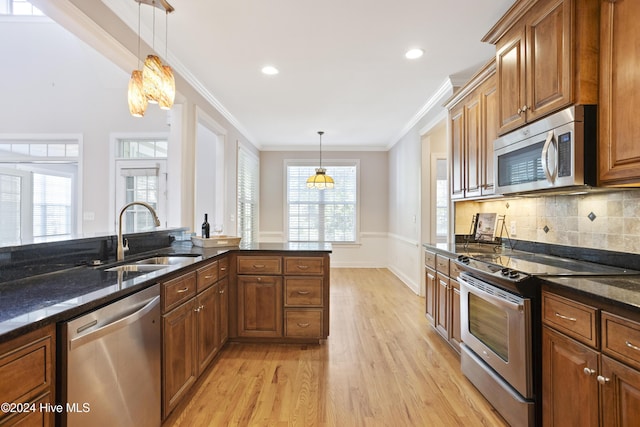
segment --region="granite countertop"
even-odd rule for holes
[[[569,275],[555,276],[539,276],[543,281],[553,285],[576,291],[631,310],[640,310],[640,274],[613,275],[607,274],[588,276]],[[423,245],[425,249],[453,258],[459,255],[467,255],[471,257],[480,254],[495,253],[507,256],[524,253],[532,253],[528,251],[517,250],[504,246],[482,243],[470,243],[466,244],[458,243],[427,243]],[[590,261],[581,261],[587,263]]]
[[[185,255],[184,262],[156,271],[146,272],[110,272],[105,270],[111,263],[96,267],[84,266],[69,268],[59,271],[4,283],[0,283],[0,343],[48,324],[67,320],[146,288],[158,282],[162,277],[232,251],[280,252],[285,251],[308,252],[331,252],[331,244],[319,243],[264,243],[246,244],[239,247],[215,248],[202,248],[194,246],[188,241],[178,241],[168,247],[133,256],[124,263],[159,255]]]

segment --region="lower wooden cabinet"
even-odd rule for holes
[[[243,337],[252,337],[275,338],[283,336],[282,289],[282,276],[239,276],[237,280],[238,308],[238,336]]]
[[[163,308],[162,332],[163,340],[163,365],[162,380],[163,390],[162,415],[164,419],[168,416],[215,357],[228,338],[228,278],[225,271],[218,273],[218,261],[214,261],[194,272],[190,272],[165,282],[162,287],[164,300],[161,304]],[[219,265],[226,269],[226,264],[222,261]],[[175,308],[176,301],[181,304]],[[184,295],[190,296],[186,301]]]
[[[0,344],[0,376],[3,380],[0,384],[0,402],[17,405],[0,412],[0,425],[13,426],[51,426],[55,424],[54,411],[48,412],[40,410],[40,404],[55,405],[55,325],[50,325],[41,329],[28,333],[13,340]]]
[[[543,290],[542,297],[542,316],[544,324],[542,334],[543,426],[628,426],[637,425],[640,418],[640,348],[635,343],[640,337],[640,319],[632,320],[620,315],[608,312],[609,307],[600,308],[598,300],[578,301]]]

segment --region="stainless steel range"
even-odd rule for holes
[[[639,272],[552,256],[525,252],[511,251],[507,254],[485,254],[470,256],[460,255],[456,261],[462,271],[457,279],[460,285],[461,297],[461,331],[462,337],[461,370],[512,426],[528,426],[541,425],[541,371],[540,306],[540,276],[567,276],[638,274]]]

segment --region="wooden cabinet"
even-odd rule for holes
[[[55,421],[53,412],[40,411],[40,404],[55,404],[55,357],[56,340],[55,325],[50,325],[41,329],[31,332],[7,342],[0,344],[0,376],[3,380],[0,384],[0,402],[5,403],[19,405],[0,412],[0,425],[54,426]]]
[[[228,258],[223,258],[210,262],[197,269],[164,282],[161,287],[163,353],[162,364],[162,380],[163,394],[162,408],[163,420],[167,417],[188,391],[193,384],[215,357],[226,341],[228,336],[228,298],[227,294],[228,282]]]
[[[235,282],[237,301],[236,336],[240,338],[256,339],[256,338],[279,341],[313,341],[327,338],[329,329],[329,256],[265,255],[243,255],[238,255]]]
[[[640,109],[640,82],[637,71],[640,67],[640,51],[637,47],[637,42],[640,38],[640,28],[637,17],[640,16],[640,3],[636,1],[601,1],[601,8],[600,35],[601,33],[600,68],[599,137],[599,184],[604,185],[640,185],[640,146],[637,142],[640,135],[640,123],[634,113]]]
[[[497,135],[497,103],[495,73],[495,61],[491,61],[476,74],[447,104],[449,111],[449,123],[451,138],[451,195],[453,199],[472,198],[494,194],[493,147],[493,142]]]
[[[542,319],[544,324],[542,333],[543,411],[543,426],[583,425],[635,425],[640,417],[640,345],[640,322],[607,311],[608,307],[600,307],[597,300],[589,301],[583,296],[579,302],[543,289],[542,296]]]
[[[482,40],[496,44],[496,55],[499,134],[503,134],[572,104],[596,104],[598,99],[598,32],[593,30],[598,27],[598,17],[601,0],[519,0]]]
[[[426,300],[425,315],[431,322],[436,331],[446,339],[456,351],[460,354],[461,335],[460,312],[460,288],[456,279],[459,272],[458,268],[448,257],[425,250]]]

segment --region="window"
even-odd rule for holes
[[[160,139],[118,139],[116,151],[116,218],[123,206],[134,201],[140,201],[148,203],[153,207],[161,221],[166,221],[166,163],[168,148],[168,140]],[[155,229],[155,223],[151,214],[144,206],[134,205],[126,210],[123,220],[123,232],[131,233]]]
[[[327,174],[333,178],[336,184],[334,189],[326,190],[307,189],[306,184],[307,178],[315,173],[315,166],[296,164],[292,163],[287,164],[287,217],[288,241],[295,241],[355,242],[357,238],[357,185],[358,165],[354,161],[347,164],[331,163],[324,165]]]
[[[238,149],[237,191],[238,197],[237,207],[238,227],[238,235],[241,236],[244,242],[258,242],[258,209],[259,169],[259,158],[241,146]]]
[[[79,139],[70,139],[66,136],[42,138],[27,136],[0,136],[0,212],[2,219],[0,223],[0,246],[46,241],[72,236],[78,232],[77,213],[79,209],[78,194],[78,163],[80,148]]]
[[[25,0],[0,0],[0,14],[8,15],[35,16],[44,16],[44,14],[37,8],[32,5],[29,1]]]
[[[436,214],[436,238],[437,242],[446,242],[448,233],[448,207],[449,191],[447,177],[447,159],[437,159],[436,164],[436,202],[435,206]]]

